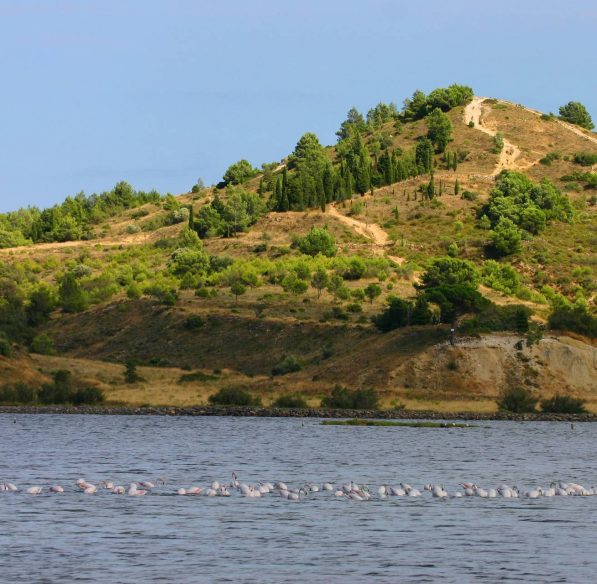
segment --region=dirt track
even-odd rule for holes
[[[388,234],[378,225],[374,223],[365,223],[344,215],[339,212],[334,205],[329,205],[326,210],[326,213],[334,217],[354,230],[354,231],[372,241],[375,245],[375,251],[386,256],[392,261],[400,265],[405,261],[405,258],[389,255],[385,253],[385,249],[390,243]]]

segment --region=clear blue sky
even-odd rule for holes
[[[558,106],[572,99],[583,102],[596,119],[597,5],[594,0],[501,0],[497,2],[427,0],[420,2],[392,0],[0,0],[0,212],[28,205],[49,206],[78,191],[102,192],[124,178],[140,189],[177,193],[187,191],[199,176],[208,184],[218,181],[229,164],[244,157],[256,165],[283,158],[306,130],[316,132],[325,145],[335,142],[334,133],[352,104],[365,111],[380,100],[400,103],[417,88],[426,91],[455,82],[471,85],[477,94],[503,97],[546,111],[557,111]]]

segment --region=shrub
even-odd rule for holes
[[[302,395],[298,394],[287,394],[278,397],[273,404],[274,407],[285,408],[308,408],[307,403],[305,399]]]
[[[465,285],[475,289],[479,286],[480,276],[478,271],[472,262],[455,258],[446,257],[433,260],[422,276],[422,287],[429,288],[446,285]]]
[[[574,155],[574,162],[582,166],[591,166],[597,163],[597,154],[590,152],[579,152]]]
[[[538,400],[529,390],[521,387],[516,387],[505,390],[501,395],[497,403],[500,410],[513,413],[528,413],[535,412],[535,407]]]
[[[305,237],[298,238],[296,243],[301,253],[308,255],[315,256],[321,254],[328,257],[333,257],[336,253],[336,246],[334,237],[329,232],[326,228],[321,228],[313,227]]]
[[[290,355],[285,357],[282,361],[272,368],[271,372],[273,376],[278,376],[285,375],[290,373],[299,371],[302,369],[302,365],[295,356]]]
[[[561,152],[557,151],[553,151],[549,153],[544,157],[539,160],[540,163],[546,166],[551,166],[552,162],[556,160],[561,160],[562,156]]]
[[[529,320],[532,313],[531,309],[523,305],[511,305],[499,306],[491,304],[473,317],[462,323],[461,328],[462,332],[473,334],[484,332],[490,332],[511,331],[523,334],[529,330]]]
[[[549,316],[548,323],[550,329],[565,330],[579,333],[591,338],[597,338],[597,317],[592,315],[584,309],[580,307],[557,306]]]
[[[56,352],[53,341],[47,334],[39,334],[34,337],[31,343],[31,352],[44,355],[54,355]]]
[[[178,383],[199,382],[205,382],[215,380],[217,379],[217,376],[215,375],[206,374],[200,371],[190,373],[181,375],[179,379],[178,378]]]
[[[13,386],[5,386],[0,389],[0,403],[6,403],[10,404],[15,403],[34,403],[36,400],[36,391],[28,385],[21,383],[19,383]]]
[[[466,190],[461,194],[461,199],[471,201],[475,201],[479,198],[478,197],[477,193],[470,191]]]
[[[128,234],[135,234],[140,233],[141,229],[138,225],[134,224],[130,224],[125,228],[125,232]]]
[[[86,388],[81,388],[73,392],[69,400],[75,405],[91,404],[95,404],[100,403],[104,401],[104,395],[100,388],[94,387],[84,387]]]
[[[260,400],[258,397],[254,397],[245,389],[239,386],[227,386],[222,388],[214,394],[210,395],[208,399],[211,404],[216,405],[250,406],[260,404]]]
[[[499,263],[493,260],[488,260],[484,262],[482,269],[482,280],[484,284],[496,290],[509,294],[514,294],[520,286],[520,278],[518,272],[509,264],[505,264]]]
[[[201,316],[197,315],[191,315],[185,320],[184,324],[184,328],[189,331],[193,331],[197,330],[201,328],[205,325],[205,320]]]
[[[586,401],[582,399],[571,397],[573,396],[555,394],[552,398],[542,400],[540,405],[543,413],[554,413],[577,414],[588,413],[584,405]]]
[[[6,357],[10,357],[12,354],[12,346],[10,341],[7,337],[4,332],[0,331],[0,355]]]
[[[124,378],[126,383],[132,384],[137,382],[142,381],[142,377],[138,374],[137,369],[137,364],[133,361],[127,361],[125,364]]]
[[[378,409],[378,397],[377,392],[373,389],[359,389],[352,391],[337,384],[329,395],[324,397],[321,403],[322,407],[327,407],[337,409]]]

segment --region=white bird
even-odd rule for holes
[[[203,492],[203,488],[202,488],[198,486],[192,486],[194,487],[190,487],[186,492],[187,495],[199,495]]]
[[[149,481],[141,481],[137,484],[142,487],[144,488],[142,489],[151,489],[155,488],[155,484]]]
[[[4,482],[0,487],[0,491],[5,491],[14,492],[18,490],[18,488],[13,483],[9,482]]]
[[[97,491],[97,487],[94,485],[89,485],[88,487],[83,490],[84,494],[93,494]]]
[[[58,485],[54,485],[49,488],[49,490],[50,492],[55,493],[62,493],[64,492],[64,488],[62,486]]]
[[[114,483],[111,481],[101,480],[98,487],[103,488],[108,490],[112,490],[114,487]]]
[[[217,495],[217,491],[216,490],[212,488],[208,488],[205,492],[204,494],[209,497],[215,496]]]
[[[221,484],[217,481],[213,481],[211,484],[211,489],[217,491],[218,488],[219,490],[220,485]]]
[[[38,495],[42,493],[42,487],[38,486],[31,486],[33,487],[29,487],[26,491],[27,494],[34,495]]]
[[[329,483],[323,483],[322,488],[322,490],[327,491],[332,491],[333,489],[333,485]]]
[[[112,489],[112,493],[119,495],[121,495],[125,494],[126,490],[124,486],[116,486]]]
[[[147,494],[147,490],[139,489],[138,490],[137,483],[130,483],[130,485],[128,491],[128,495],[133,496],[143,496]]]
[[[186,495],[187,493],[187,492],[185,488],[180,488],[177,490],[177,494],[180,495]]]

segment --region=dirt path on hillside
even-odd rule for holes
[[[497,131],[486,127],[483,122],[483,107],[482,102],[487,98],[475,96],[471,102],[465,107],[463,121],[467,124],[473,121],[475,129],[479,130],[491,136],[495,136]],[[492,173],[492,176],[497,176],[503,169],[516,169],[521,167],[515,163],[520,156],[522,151],[515,145],[504,138],[504,145],[498,159],[498,163]]]
[[[391,243],[388,235],[380,226],[375,223],[366,223],[340,213],[334,205],[327,205],[326,214],[334,217],[352,229],[357,233],[370,240],[375,244],[374,251],[380,255],[384,255],[392,261],[400,265],[405,262],[405,258],[390,255],[386,253],[386,247]]]
[[[597,136],[592,135],[588,134],[579,127],[572,124],[559,119],[560,118],[552,118],[555,122],[571,131],[577,135],[588,140],[589,141],[597,144]],[[506,100],[502,99],[499,99],[498,102],[512,106],[519,107],[539,117],[543,116],[543,112]],[[480,100],[485,99],[483,98],[479,98]]]

